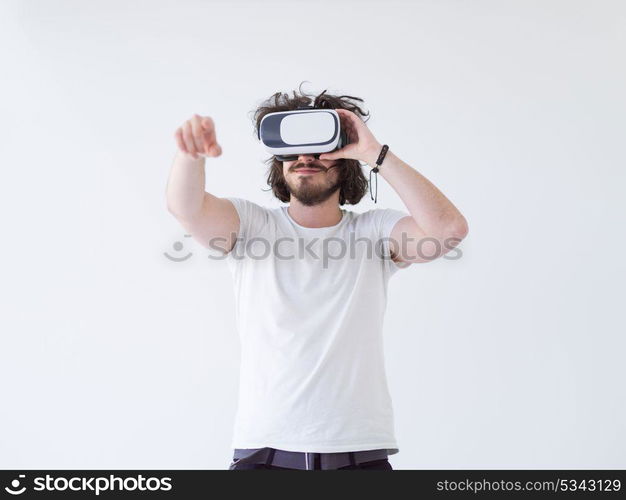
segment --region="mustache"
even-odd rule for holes
[[[329,170],[332,168],[338,167],[338,164],[332,165],[330,167],[326,167],[320,164],[314,163],[310,163],[306,164],[301,162],[299,162],[290,167],[289,171],[296,171],[300,169],[313,169],[327,172]]]

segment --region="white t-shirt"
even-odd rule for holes
[[[342,208],[343,218],[337,225],[321,228],[307,228],[296,223],[287,212],[287,206],[267,208],[244,199],[229,197],[239,214],[240,224],[238,239],[226,259],[233,276],[236,306],[236,322],[240,338],[241,356],[239,395],[232,448],[259,448],[266,447],[299,452],[334,452],[387,449],[389,454],[397,453],[392,404],[385,373],[382,328],[387,296],[388,279],[402,267],[389,258],[388,238],[396,221],[410,214],[394,209],[372,209],[360,214]]]

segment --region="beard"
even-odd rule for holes
[[[306,206],[313,206],[323,202],[330,198],[340,187],[341,182],[338,178],[334,183],[329,181],[322,182],[314,181],[309,177],[302,177],[295,184],[286,179],[285,180],[286,185],[291,195],[295,197],[299,202]],[[314,174],[318,176],[326,174]]]

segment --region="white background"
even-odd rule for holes
[[[219,196],[240,196],[267,206],[279,206],[265,185],[265,153],[255,139],[249,112],[276,91],[290,92],[306,80],[303,90],[360,96],[373,117],[367,124],[380,141],[438,186],[466,216],[470,228],[461,259],[413,265],[392,277],[384,335],[389,383],[394,404],[400,453],[391,457],[394,468],[626,468],[624,261],[626,78],[626,4],[619,1],[421,1],[401,2],[31,1],[1,3],[0,145],[2,154],[1,213],[0,462],[1,468],[227,468],[231,458],[230,441],[236,402],[239,355],[231,278],[224,261],[211,261],[165,209],[165,183],[175,153],[174,130],[194,113],[213,116],[224,155],[207,163],[207,189]],[[377,206],[366,196],[354,210],[405,206],[380,175]],[[178,240],[192,256],[179,264],[164,257]]]

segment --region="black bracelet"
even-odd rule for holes
[[[376,203],[377,201],[377,174],[379,170],[379,167],[383,162],[389,148],[387,144],[383,145],[375,166],[375,167],[370,170],[369,178],[370,192],[371,199]],[[371,177],[372,171],[375,175],[376,185],[376,197],[372,196],[371,183]]]

